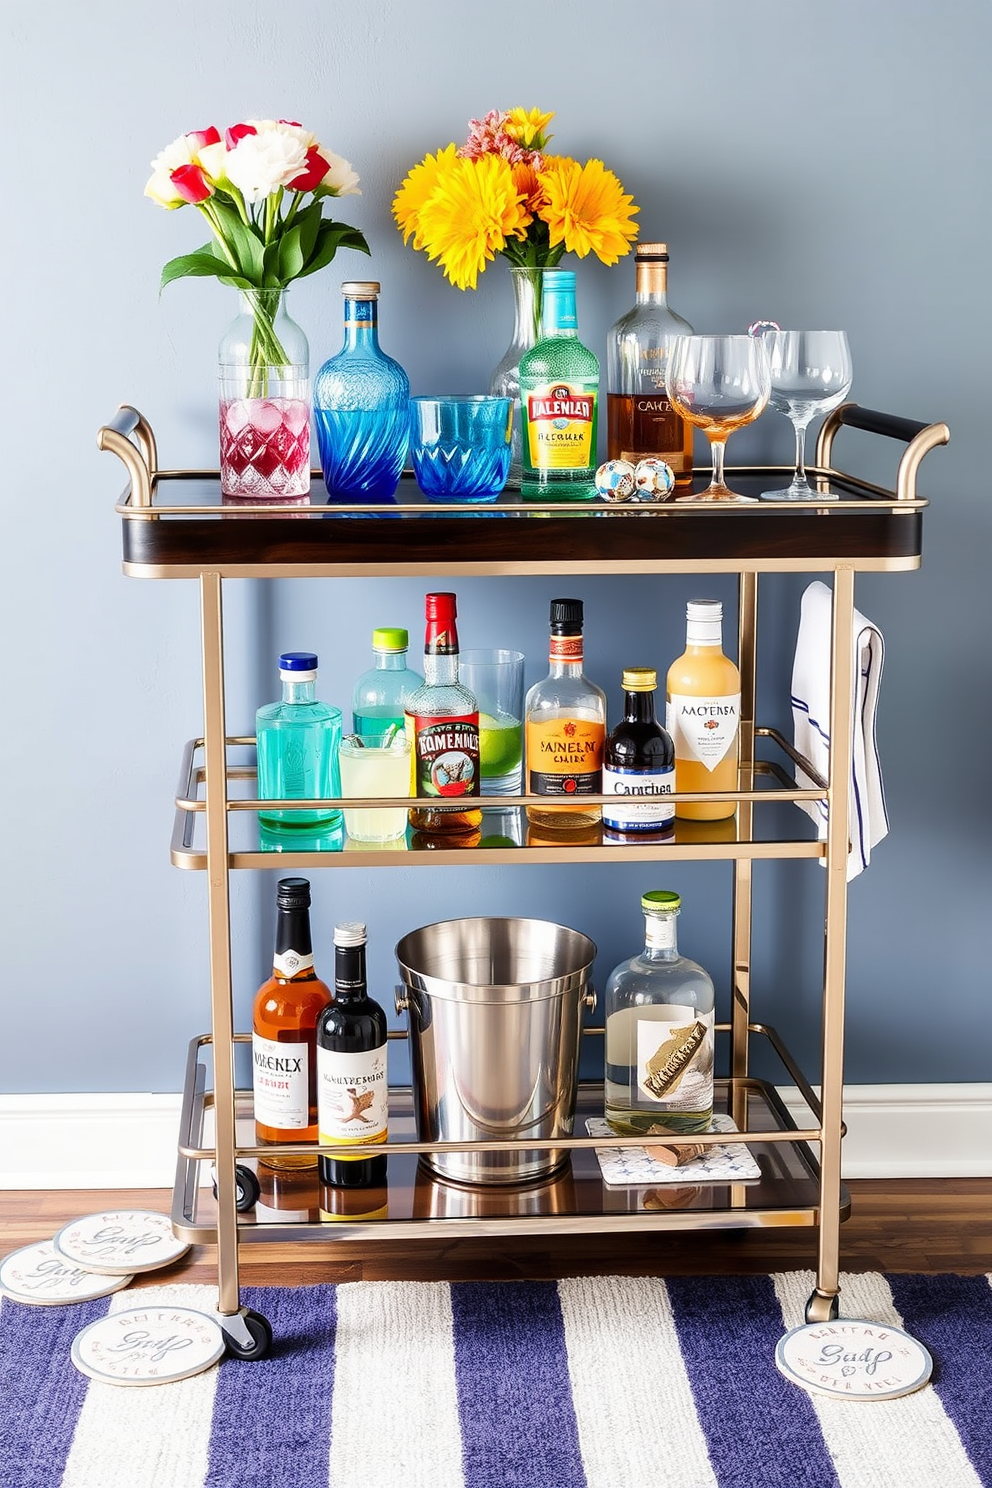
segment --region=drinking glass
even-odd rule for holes
[[[479,712],[480,744],[480,787],[482,795],[515,795],[520,793],[522,777],[523,733],[524,654],[518,651],[499,648],[462,651],[459,658],[459,679],[476,696]]]
[[[411,789],[410,742],[405,732],[392,730],[384,734],[348,735],[341,740],[339,752],[342,797],[409,798]],[[380,807],[344,809],[345,826],[350,840],[368,842],[388,842],[405,835],[409,810],[405,806],[395,809]]]
[[[712,481],[705,491],[675,498],[679,501],[749,501],[754,499],[732,492],[724,480],[724,458],[726,441],[731,433],[757,419],[768,402],[770,387],[769,365],[762,341],[746,335],[693,336],[675,337],[670,350],[666,370],[666,390],[670,403],[689,423],[704,430],[712,451]]]
[[[410,453],[413,470],[421,491],[430,499],[453,502],[477,503],[495,501],[506,483],[511,459],[512,403],[509,398],[483,395],[454,395],[434,397],[420,396],[410,399],[411,434]]]
[[[793,331],[769,329],[759,337],[768,355],[771,378],[770,405],[790,418],[796,437],[796,464],[791,484],[786,488],[762,492],[762,499],[782,501],[838,500],[836,493],[812,487],[805,473],[805,440],[807,427],[812,419],[837,407],[847,395],[852,381],[852,363],[847,339],[844,331]]]

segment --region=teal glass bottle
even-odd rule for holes
[[[379,282],[344,282],[344,341],[341,351],[324,363],[313,382],[314,416],[322,470],[329,500],[346,503],[387,502],[393,499],[407,456],[409,444],[409,379],[400,365],[381,350],[378,339],[377,301],[380,288]]]
[[[382,733],[395,723],[400,729],[405,728],[405,709],[407,700],[423,683],[423,677],[407,665],[408,633],[404,628],[384,627],[373,630],[372,641],[374,665],[357,679],[354,685],[352,701],[352,724],[354,732],[362,736]]]
[[[599,387],[599,361],[578,339],[574,271],[545,269],[542,278],[542,337],[520,361],[522,436],[522,469],[521,494],[524,499],[576,501],[596,498],[597,438]]]
[[[318,800],[341,797],[338,751],[341,737],[341,710],[323,703],[315,697],[318,657],[315,653],[289,652],[279,656],[282,700],[262,706],[256,713],[256,742],[259,799],[299,799]],[[312,831],[317,827],[340,822],[341,807],[298,809],[259,809],[259,820],[263,827]]]

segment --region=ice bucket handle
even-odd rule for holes
[[[581,999],[590,1013],[595,1010],[597,1003],[597,995],[595,989],[590,987]]]
[[[394,987],[394,997],[395,1009],[398,1014],[409,1010],[409,1002],[406,987],[401,984]]]

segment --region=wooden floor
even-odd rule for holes
[[[503,1244],[488,1238],[453,1239],[437,1244],[419,1241],[247,1244],[241,1250],[240,1279],[244,1285],[277,1285],[364,1280],[454,1280],[552,1278],[591,1274],[715,1275],[815,1268],[816,1231],[804,1229],[771,1228],[743,1231],[509,1238]],[[841,1228],[841,1267],[850,1271],[992,1273],[992,1179],[867,1180],[851,1182],[852,1216]],[[170,1190],[88,1191],[10,1192],[0,1195],[0,1256],[25,1244],[47,1239],[69,1219],[108,1208],[136,1207],[170,1212]],[[173,1267],[151,1274],[148,1282],[215,1282],[215,1248],[196,1246]]]

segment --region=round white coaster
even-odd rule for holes
[[[127,1286],[133,1278],[132,1274],[99,1275],[74,1264],[57,1253],[50,1240],[22,1248],[8,1255],[0,1265],[0,1293],[18,1302],[33,1305],[55,1305],[92,1300],[109,1294]]]
[[[225,1352],[224,1334],[216,1321],[204,1313],[181,1307],[137,1307],[125,1312],[111,1314],[91,1324],[76,1335],[71,1348],[72,1363],[83,1373],[102,1382],[131,1387],[145,1386],[181,1380],[209,1369]]]
[[[868,1320],[842,1319],[833,1322],[802,1325],[786,1333],[776,1347],[776,1364],[783,1375],[807,1391],[852,1400],[888,1399],[911,1393],[928,1382],[934,1362],[926,1348],[902,1329]]]
[[[90,1271],[111,1275],[142,1273],[170,1265],[190,1249],[189,1243],[175,1238],[168,1216],[152,1211],[108,1211],[79,1218],[62,1227],[53,1238],[55,1249],[64,1258]]]

